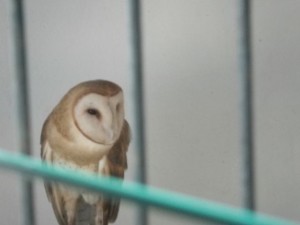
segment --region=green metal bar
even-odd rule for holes
[[[234,208],[193,197],[163,190],[137,183],[127,182],[113,178],[101,177],[92,174],[64,169],[59,167],[47,164],[40,160],[31,158],[25,155],[10,152],[0,149],[0,167],[16,171],[25,175],[35,176],[49,180],[52,180],[86,188],[93,191],[105,193],[105,194],[118,196],[144,205],[148,205],[195,217],[226,224],[247,225],[296,225],[297,223],[277,218],[267,216],[247,210]]]
[[[241,149],[242,161],[241,159],[242,171],[243,203],[244,207],[250,210],[255,210],[255,163],[254,134],[255,128],[254,130],[253,87],[252,60],[251,31],[251,0],[239,0],[238,5],[239,15],[238,19],[239,29],[238,28],[239,40],[238,46],[239,54],[239,74],[240,85],[239,86],[241,115]]]
[[[146,185],[147,181],[146,149],[145,121],[144,104],[144,90],[143,67],[142,25],[142,2],[139,0],[128,0],[129,12],[129,20],[131,48],[130,47],[131,55],[130,59],[132,63],[131,83],[133,98],[134,105],[133,112],[133,116],[135,119],[133,122],[133,146],[136,151],[137,160],[136,169],[136,173],[137,181]],[[148,223],[147,208],[143,206],[138,208],[137,213],[137,218],[136,225],[147,225]]]
[[[25,21],[24,10],[24,0],[11,0],[12,28],[13,26],[12,35],[14,39],[12,49],[13,47],[14,60],[15,82],[16,86],[15,90],[16,104],[16,112],[18,128],[19,146],[23,153],[30,155],[31,153],[31,140],[30,133],[31,135],[30,118],[30,109],[28,87],[27,62],[26,47]],[[22,225],[35,225],[34,204],[34,195],[33,186],[30,180],[22,179],[21,193],[22,203],[21,207],[22,209]]]

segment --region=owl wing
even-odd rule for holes
[[[66,225],[66,223],[64,219],[63,220],[62,207],[62,200],[58,192],[53,188],[53,184],[49,183],[51,182],[44,181],[44,185],[48,199],[51,203],[52,206],[56,217],[58,221],[59,225]],[[42,160],[52,163],[53,161],[52,154],[53,152],[51,148],[47,142],[47,127],[49,123],[48,119],[47,119],[44,124],[42,130],[40,142],[41,146],[41,156]]]
[[[47,142],[47,127],[49,123],[49,122],[48,118],[44,123],[42,129],[41,138],[40,136],[41,154],[41,159],[44,161],[51,162],[52,164],[52,149],[46,144]],[[51,186],[48,182],[44,182],[44,184],[46,191],[49,202],[51,200],[52,190]]]
[[[108,155],[108,163],[109,167],[110,175],[119,178],[124,178],[124,173],[127,168],[127,157],[126,155],[130,140],[130,128],[128,123],[125,119],[122,131],[120,136],[116,143],[114,144]],[[108,221],[113,223],[116,219],[118,214],[120,202],[120,198],[112,198],[107,201],[108,215]]]

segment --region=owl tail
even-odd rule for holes
[[[83,201],[85,200],[80,200],[77,206],[76,221],[75,225],[108,225],[107,215],[105,214],[108,214],[104,212],[102,208],[100,210],[98,206],[96,205],[91,205],[85,202]]]

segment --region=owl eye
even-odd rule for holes
[[[93,116],[97,116],[95,117],[100,118],[100,114],[98,110],[93,108],[89,108],[88,110],[87,108],[87,113]]]

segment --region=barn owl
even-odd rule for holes
[[[122,89],[114,83],[102,80],[94,80],[81,83],[71,89],[62,99],[50,114],[44,123],[41,136],[41,158],[47,162],[71,169],[87,171],[100,174],[106,176],[124,177],[124,172],[127,168],[127,161],[126,154],[130,139],[130,129],[128,124],[124,117],[124,102]],[[57,220],[60,225],[106,225],[115,221],[118,215],[120,200],[116,198],[104,198],[101,194],[91,193],[87,191],[53,182],[45,182],[45,187],[48,198],[52,205]]]

